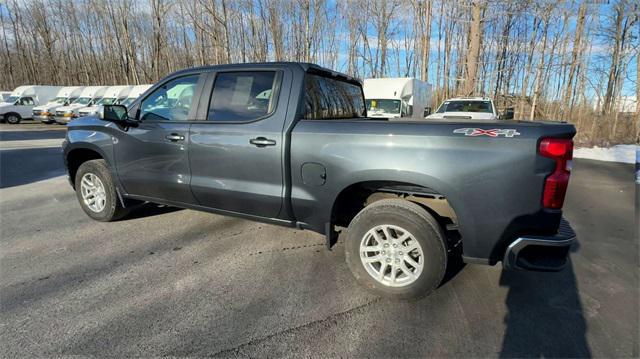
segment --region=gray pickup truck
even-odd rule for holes
[[[167,76],[128,106],[105,106],[99,117],[81,118],[70,122],[63,146],[70,182],[84,211],[94,220],[109,221],[123,218],[131,208],[147,201],[309,230],[325,235],[330,248],[342,230],[347,263],[359,283],[379,294],[399,298],[422,297],[437,288],[454,253],[461,253],[464,262],[494,265],[501,260],[505,268],[549,271],[560,270],[566,263],[569,248],[576,236],[560,214],[571,170],[573,126],[565,123],[502,121],[391,121],[367,118],[360,80],[307,63],[260,63],[191,68]]]

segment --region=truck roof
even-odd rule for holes
[[[102,97],[103,95],[106,91],[108,87],[106,86],[89,86],[84,88],[80,96],[81,97],[88,97],[93,98],[98,97]]]
[[[362,85],[362,81],[359,79],[346,74],[322,67],[313,63],[297,62],[258,62],[254,63],[223,64],[219,65],[210,65],[185,69],[171,74],[168,77],[200,71],[207,71],[226,70],[248,68],[255,67],[259,68],[280,67],[287,67],[293,70],[301,70],[305,72],[322,74],[328,76],[340,78],[349,82],[353,82]]]
[[[82,86],[65,86],[67,87],[63,87],[57,92],[57,97],[66,97],[79,96],[82,91],[85,88]]]
[[[104,97],[111,98],[118,98],[123,97],[128,95],[132,88],[132,86],[122,85],[120,86],[114,86],[108,87],[104,94]]]

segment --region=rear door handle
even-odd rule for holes
[[[175,133],[171,133],[173,134],[167,135],[165,137],[166,139],[171,141],[172,142],[182,141],[186,138],[183,136]]]
[[[276,145],[276,141],[274,140],[268,139],[264,137],[256,137],[258,138],[251,139],[249,142],[253,145],[260,147],[272,146]]]

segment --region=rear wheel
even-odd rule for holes
[[[6,121],[10,124],[19,124],[21,120],[21,116],[15,113],[10,113],[6,115],[5,116]]]
[[[389,199],[376,202],[365,208],[353,219],[349,226],[345,246],[347,264],[358,281],[366,288],[380,295],[393,298],[405,299],[418,298],[427,295],[437,288],[444,276],[447,264],[447,254],[444,235],[437,221],[424,209],[415,203],[398,199]]]
[[[75,182],[76,195],[81,206],[87,215],[96,220],[106,222],[120,219],[128,213],[128,209],[124,208],[118,198],[114,180],[105,161],[101,159],[84,162],[76,171]]]

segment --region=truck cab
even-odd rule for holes
[[[61,124],[67,124],[73,119],[78,117],[80,109],[92,105],[101,99],[109,87],[104,86],[89,86],[85,87],[77,99],[66,106],[63,106],[56,109],[54,118],[56,123]]]
[[[367,107],[368,116],[375,118],[406,118],[423,119],[426,111],[427,114],[431,109],[432,86],[425,82],[414,78],[373,78],[364,80],[363,89]]]
[[[67,106],[78,98],[84,87],[78,86],[72,86],[68,87],[63,87],[58,93],[55,98],[52,99],[44,105],[33,107],[33,118],[47,124],[54,123],[55,110],[63,106]]]
[[[0,103],[0,121],[5,121],[11,124],[17,124],[23,119],[31,119],[33,116],[33,108],[38,105],[44,104],[54,98],[61,88],[57,86],[20,86],[14,90],[4,103]]]
[[[98,113],[100,106],[107,105],[119,104],[126,99],[128,95],[131,91],[133,87],[131,86],[110,86],[106,91],[103,97],[99,100],[89,106],[78,109],[78,117],[81,117]]]

